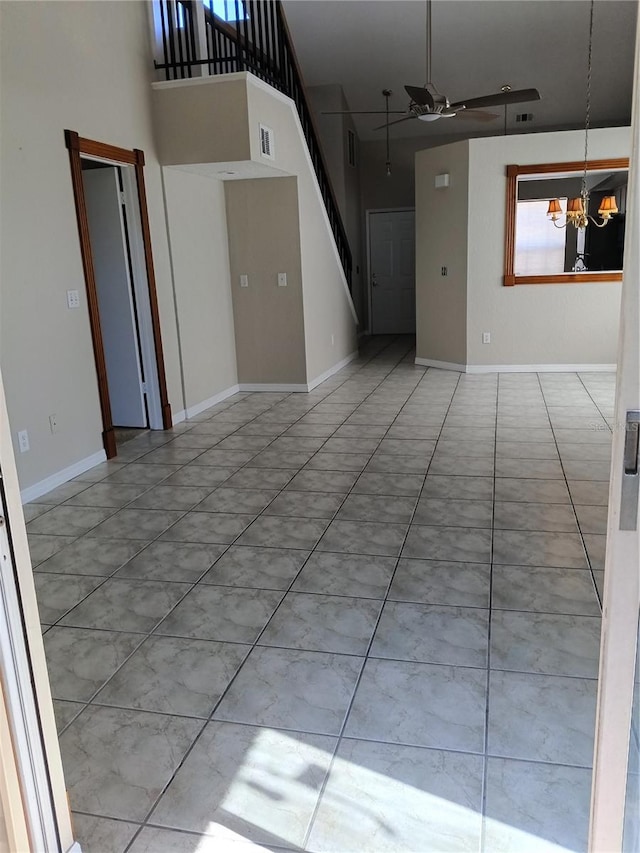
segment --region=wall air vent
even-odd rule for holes
[[[260,139],[260,150],[261,156],[270,159],[274,159],[274,138],[273,131],[269,128],[261,124],[259,125]]]
[[[534,117],[533,113],[522,113],[516,115],[516,122],[532,122]]]

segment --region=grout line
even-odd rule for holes
[[[602,613],[602,600],[595,577],[594,570],[584,537],[586,534],[582,529],[576,509],[576,505],[569,485],[569,481],[567,477],[564,463],[561,457],[560,458],[560,464],[565,482],[565,486],[569,495],[570,504],[578,527],[579,535],[588,568],[590,572],[595,596]],[[539,374],[536,374],[549,419],[554,441],[559,455],[560,456],[558,444],[554,426],[550,418],[543,386]]]
[[[142,824],[139,821],[126,821],[130,823],[138,824],[139,828],[126,849],[129,850],[144,826],[153,826],[151,815],[167,789],[202,736],[209,722],[213,720],[214,715],[255,648],[273,648],[296,652],[313,652],[319,654],[329,654],[338,656],[358,657],[362,658],[362,663],[338,735],[326,735],[326,733],[317,733],[334,738],[336,742],[332,757],[324,777],[324,781],[316,798],[315,808],[308,825],[305,843],[313,830],[313,825],[341,743],[363,674],[367,660],[386,660],[391,662],[400,659],[381,658],[371,655],[371,650],[387,602],[398,600],[390,598],[391,589],[402,555],[402,550],[412,527],[420,499],[422,499],[429,471],[438,447],[438,441],[451,442],[452,446],[460,441],[467,439],[450,438],[448,430],[457,430],[458,427],[450,427],[447,429],[447,419],[451,411],[457,419],[469,415],[471,417],[473,408],[478,402],[477,396],[483,397],[487,388],[487,383],[477,383],[480,395],[474,391],[473,383],[467,383],[467,389],[462,388],[463,377],[459,374],[454,386],[435,386],[437,400],[436,409],[439,411],[443,405],[440,398],[446,392],[450,397],[439,427],[433,426],[433,429],[438,429],[438,435],[434,443],[433,439],[428,439],[434,445],[425,473],[411,476],[420,476],[423,482],[418,495],[388,496],[374,493],[371,494],[354,491],[359,480],[376,454],[379,454],[380,445],[386,439],[406,406],[411,405],[411,401],[425,387],[425,381],[429,375],[437,375],[439,371],[423,370],[409,391],[408,384],[410,384],[403,376],[399,384],[398,392],[405,399],[397,409],[398,396],[387,396],[389,408],[395,409],[395,414],[389,424],[380,425],[379,430],[382,435],[371,437],[365,436],[369,440],[377,442],[374,450],[365,454],[368,457],[368,462],[359,471],[349,472],[355,476],[354,482],[344,494],[330,492],[331,494],[340,494],[341,499],[338,507],[330,518],[323,519],[304,518],[309,521],[321,521],[326,522],[324,532],[316,540],[312,548],[293,547],[287,550],[309,552],[287,588],[272,591],[280,594],[280,601],[271,616],[252,643],[242,643],[237,641],[203,639],[203,638],[180,638],[185,640],[194,639],[211,643],[224,643],[229,645],[246,646],[248,652],[238,666],[233,677],[211,709],[210,713],[205,717],[169,713],[168,715],[195,720],[203,723],[173,774],[152,805]],[[355,403],[355,408],[339,424],[317,424],[331,430],[331,432],[325,436],[309,436],[323,441],[300,468],[296,469],[292,477],[280,489],[267,489],[275,494],[275,498],[257,514],[252,513],[254,516],[250,524],[245,528],[230,543],[192,543],[192,542],[171,541],[171,540],[159,540],[173,525],[159,533],[154,539],[141,543],[141,548],[134,555],[118,567],[82,600],[83,602],[109,579],[128,580],[141,583],[150,580],[167,584],[181,582],[189,585],[189,589],[169,611],[147,632],[140,632],[141,641],[110,677],[96,691],[89,701],[64,700],[77,703],[81,708],[60,732],[61,735],[83,712],[88,707],[117,708],[121,706],[103,705],[95,700],[98,695],[150,637],[173,637],[173,634],[160,634],[156,631],[165,619],[166,619],[195,588],[201,585],[203,587],[223,588],[223,589],[246,589],[257,590],[257,587],[239,587],[235,585],[205,582],[203,579],[235,544],[236,547],[245,547],[242,545],[238,545],[238,541],[257,519],[262,517],[280,518],[282,520],[300,517],[269,515],[266,510],[283,494],[305,494],[306,495],[324,494],[324,492],[305,490],[298,492],[298,490],[288,488],[292,480],[302,469],[323,474],[333,473],[323,469],[306,468],[311,461],[319,453],[334,452],[338,455],[340,452],[323,450],[331,438],[343,438],[357,442],[358,436],[335,436],[346,424],[355,428],[352,431],[356,434],[359,424],[347,424],[348,419],[358,412],[361,406],[371,406],[371,398],[377,399],[382,389],[388,392],[389,389],[383,387],[391,384],[396,369],[402,371],[407,363],[407,354],[396,359],[401,339],[394,338],[383,346],[376,349],[376,351],[361,364],[358,362],[352,365],[354,369],[349,372],[341,383],[334,385],[332,383],[331,388],[317,399],[317,394],[314,391],[307,395],[300,395],[310,402],[310,398],[318,400],[309,408],[300,411],[299,415],[294,409],[287,409],[288,403],[298,396],[294,394],[284,394],[256,414],[252,410],[250,404],[259,394],[238,395],[234,403],[226,400],[224,403],[211,407],[214,413],[208,419],[202,418],[191,422],[194,425],[176,434],[177,439],[189,434],[199,424],[215,419],[218,413],[228,412],[230,415],[235,407],[246,403],[245,408],[242,409],[243,417],[246,412],[254,415],[248,420],[237,425],[233,431],[224,435],[215,435],[216,442],[205,448],[193,448],[202,451],[187,462],[177,465],[177,468],[156,483],[150,485],[136,498],[129,503],[114,509],[114,513],[108,517],[111,518],[121,509],[130,508],[130,504],[132,504],[146,493],[160,485],[166,485],[166,481],[175,473],[189,468],[204,453],[215,448],[227,438],[239,434],[249,438],[253,433],[241,433],[244,428],[254,423],[273,409],[278,410],[278,407],[284,408],[286,414],[288,410],[291,416],[295,414],[299,416],[293,421],[287,420],[286,422],[265,421],[265,429],[283,428],[276,435],[264,436],[265,439],[269,439],[268,443],[250,457],[249,459],[238,468],[232,466],[234,471],[214,486],[203,500],[206,500],[219,489],[231,487],[227,483],[237,473],[246,469],[258,471],[260,470],[272,470],[252,466],[252,461],[284,436],[294,427],[321,405],[338,407],[339,411],[342,407],[351,406],[354,402],[354,390],[347,394],[347,398],[351,397],[351,401],[343,403],[340,396],[341,389],[349,388],[349,382],[355,382],[357,388],[358,380],[370,389],[362,398],[359,393],[355,394],[360,399]],[[345,557],[358,556],[354,554],[348,554],[340,551],[332,552],[330,551],[317,552],[317,547],[332,523],[336,519],[347,501],[354,494],[362,497],[380,497],[392,502],[397,497],[414,500],[414,509],[404,534],[403,542],[398,551],[398,556],[378,555],[385,559],[393,560],[396,564],[389,578],[384,596],[380,598],[300,590],[293,590],[293,587],[311,558],[312,553],[330,554],[337,553]],[[292,649],[286,646],[259,645],[261,638],[275,618],[289,593],[324,596],[328,595],[343,599],[355,598],[366,601],[378,601],[379,605],[377,619],[364,655],[354,655],[353,653],[320,651],[319,649]],[[180,546],[181,545],[197,545],[203,547],[220,547],[224,549],[220,555],[194,581],[179,581],[179,579],[134,578],[117,576],[119,572],[130,562],[136,559],[149,547],[159,541],[166,542],[167,545]],[[495,506],[496,506],[495,484],[496,485],[496,463],[500,455],[498,454],[497,432],[500,424],[500,375],[495,382],[497,403],[494,417],[492,532],[495,526]],[[488,754],[488,721],[486,715],[488,714],[488,685],[487,685],[487,706],[485,710],[485,731],[483,753],[471,753],[469,750],[455,750],[455,749],[438,748],[446,752],[465,753],[465,754],[484,754],[484,771],[483,771],[482,799],[483,799],[482,813],[485,811],[485,798],[486,798],[486,761]],[[391,355],[395,362],[384,373],[375,367],[375,374],[367,380],[367,371],[365,369],[384,353]],[[169,446],[175,439],[172,439],[153,448],[151,448],[124,464],[144,464],[150,467],[154,464],[172,465],[172,463],[156,462],[141,463],[140,460],[145,456],[152,454],[156,450],[163,446]],[[490,562],[490,586],[489,587],[488,609],[490,614],[503,608],[493,608],[492,595],[492,586],[493,586],[493,543]],[[183,513],[175,523],[178,524],[189,513],[198,512],[205,513],[206,510],[198,510],[201,500],[189,509],[178,511]],[[587,676],[549,676],[544,673],[523,672],[531,676],[576,678],[581,680],[595,680]],[[109,475],[101,481],[87,483],[87,488],[102,483],[108,485],[135,485],[108,481]],[[487,678],[492,666],[490,660],[491,621],[488,629]],[[121,709],[136,712],[152,713],[167,716],[167,711],[149,711],[125,706]],[[427,604],[423,602],[405,602],[402,600],[402,603],[414,603],[428,607],[461,607],[460,605]],[[244,723],[231,720],[220,721],[237,725],[245,725],[252,728],[266,728],[254,723]],[[406,475],[392,472],[378,472],[379,477],[402,477]],[[400,661],[401,662],[428,664],[433,666],[451,666],[448,664],[433,664],[431,661]],[[387,743],[387,741],[375,741],[374,739],[356,737],[352,739],[366,742]],[[564,571],[589,571],[592,578],[593,574],[590,568],[583,569],[567,569],[566,567],[557,567]],[[246,547],[256,547],[268,552],[273,546],[260,544]],[[456,407],[455,398],[459,392],[462,399],[462,406]],[[72,608],[60,617],[54,624],[57,627],[68,627],[59,625],[58,622],[74,609]],[[285,450],[282,453],[308,453],[305,450]],[[424,749],[434,749],[434,747],[424,746],[423,744],[406,744]],[[367,520],[343,519],[357,525]],[[64,502],[58,505],[69,505],[82,510],[82,505],[67,504]],[[534,614],[545,611],[510,611]],[[262,487],[250,487],[246,489],[248,491],[259,491]],[[111,629],[88,628],[93,631],[110,631]],[[545,764],[555,764],[556,763],[533,760],[535,763]],[[552,433],[557,453],[558,445],[554,432]],[[582,614],[552,614],[582,617]],[[242,449],[229,448],[231,452],[244,452]],[[584,617],[599,618],[593,614],[584,614]],[[336,395],[340,400],[334,403],[330,400]],[[562,468],[565,486],[567,483],[564,467]],[[546,407],[546,400],[544,399],[544,391],[541,390],[548,417],[548,408]],[[464,667],[466,669],[483,669],[484,667]],[[298,732],[298,729],[282,729],[284,731]],[[209,489],[209,486],[197,486],[193,488]],[[450,525],[425,525],[430,527],[450,526]],[[468,561],[446,561],[463,564]],[[188,488],[189,486],[175,486],[176,489]],[[433,387],[430,389],[427,380],[427,391],[434,391]],[[290,472],[295,469],[275,469]],[[508,672],[521,672],[516,670],[499,670]],[[384,525],[389,522],[374,522],[376,524]],[[345,460],[351,451],[344,452]],[[78,541],[86,536],[82,534],[75,541]],[[295,438],[307,438],[307,436],[291,436]],[[537,376],[538,384],[541,387],[540,376]],[[197,434],[214,437],[214,434]],[[153,511],[153,509],[139,508],[146,511]],[[243,513],[232,513],[232,515],[243,515]],[[59,574],[54,572],[43,573],[43,574]],[[422,561],[428,566],[429,560]],[[100,543],[100,539],[94,539],[96,543]],[[77,495],[66,500],[76,499]],[[573,506],[573,500],[570,495],[571,505]],[[447,477],[454,476],[450,474],[444,474]],[[465,391],[472,391],[468,396]],[[529,566],[522,567],[527,569],[533,568]],[[122,633],[139,633],[135,631]],[[525,759],[509,759],[517,761]],[[484,819],[482,832],[484,833]],[[397,439],[399,442],[406,439]],[[532,460],[542,462],[545,460]],[[368,557],[375,555],[362,555]],[[484,608],[471,608],[471,609],[484,609]],[[375,387],[370,387],[375,382]],[[224,421],[219,423],[224,426]],[[452,458],[455,458],[455,454],[452,454]],[[546,478],[540,478],[542,482]],[[243,487],[237,487],[242,491]],[[550,504],[545,504],[547,506],[554,506]],[[554,567],[542,567],[542,568],[554,568]],[[567,507],[569,504],[562,504]],[[108,540],[101,540],[106,543]],[[214,468],[219,466],[210,466]],[[573,507],[575,516],[575,507]],[[135,540],[126,540],[134,542]]]
[[[197,743],[202,735],[209,722],[212,721],[213,717],[219,706],[228,692],[238,676],[244,664],[253,650],[256,646],[257,640],[252,644],[252,649],[251,649],[241,665],[238,668],[236,672],[233,677],[228,684],[222,694],[214,705],[207,719],[197,735],[196,736],[180,762],[171,776],[162,789],[152,805],[145,818],[145,823],[147,822],[160,801],[160,800],[176,776],[179,771],[182,767],[195,747]],[[311,549],[307,558],[304,562],[300,569],[298,573],[292,582],[291,587],[295,581],[302,570],[306,564],[306,563],[311,555],[315,550],[316,545],[317,547],[318,541],[323,537],[319,536],[315,546]],[[283,592],[280,603],[272,615],[271,618],[275,615],[288,591],[288,590]],[[133,844],[139,833],[136,834],[127,847],[125,853],[129,850],[132,844]],[[350,379],[350,374],[349,377],[335,389],[333,390],[337,390],[343,386]],[[366,399],[378,388],[380,383],[385,380],[382,379],[370,393],[365,399]],[[386,346],[388,347],[384,347],[382,351],[389,348],[394,342],[395,338]],[[392,372],[395,367],[393,367],[385,374],[385,378]],[[295,421],[293,422],[296,423],[304,417],[308,412],[308,411]],[[258,636],[258,640],[266,628],[266,624],[263,629]],[[320,402],[330,395],[334,392],[329,392],[331,393],[322,398]],[[286,485],[280,490],[279,494],[286,489]],[[372,359],[369,359],[362,367],[369,363]],[[243,467],[247,467],[248,463],[246,463]],[[275,402],[271,408],[273,408],[276,404]],[[286,427],[290,429],[291,424]],[[261,513],[256,517],[259,517],[263,514]],[[245,529],[248,530],[251,525],[250,525]],[[314,454],[309,458],[313,458]],[[240,535],[246,531],[242,531]],[[267,625],[268,625],[270,620],[268,620]],[[314,407],[309,411],[312,411]],[[345,495],[345,501],[347,496]],[[277,402],[282,402],[281,400]],[[396,362],[396,366],[398,362]],[[320,451],[316,451],[316,453],[318,452]],[[236,537],[236,539],[238,538],[240,537]],[[280,495],[275,496],[277,497]],[[253,522],[250,523],[253,524]]]
[[[495,383],[496,417],[494,426],[496,439],[494,449],[492,495],[491,538],[489,572],[488,606],[489,610],[488,619],[487,644],[487,672],[485,702],[483,751],[483,765],[481,795],[480,836],[480,850],[484,852],[486,844],[486,817],[488,774],[489,735],[489,715],[491,667],[491,646],[493,615],[493,579],[494,557],[494,544],[496,501],[497,436],[500,405],[500,384],[501,376],[498,372]]]
[[[377,619],[369,640],[361,668],[352,690],[351,697],[344,714],[343,720],[338,734],[334,752],[328,767],[307,827],[302,846],[305,850],[309,842],[326,788],[341,744],[344,738],[346,729],[355,700],[370,654],[386,604],[402,555],[405,544],[422,495],[430,466],[437,447],[438,439],[436,439],[433,451],[428,462],[423,481],[422,487],[414,505],[414,509],[398,552],[394,569],[389,580],[386,593],[378,614]],[[395,421],[430,371],[428,367],[395,417]],[[460,380],[459,376],[451,395],[448,412]],[[440,430],[439,435],[441,434],[446,418],[446,412]]]

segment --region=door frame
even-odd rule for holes
[[[130,222],[130,238],[133,267],[144,270],[147,286],[141,295],[136,288],[136,296],[144,295],[147,309],[139,312],[140,331],[143,353],[156,368],[153,376],[145,371],[145,379],[157,388],[157,394],[148,394],[150,422],[163,424],[154,428],[170,429],[172,425],[171,408],[168,399],[159,314],[144,177],[145,153],[139,149],[127,149],[80,137],[78,132],[66,129],[65,142],[69,152],[72,182],[87,300],[103,428],[102,437],[107,459],[117,456],[117,449],[111,411],[102,333],[82,173],[82,155],[117,166],[132,166],[135,173],[135,185],[129,169],[122,169],[125,197],[137,195],[138,204],[130,204],[126,211],[138,221]]]
[[[640,409],[640,361],[637,344],[640,327],[640,242],[637,237],[640,220],[640,18],[636,32],[628,206],[625,240],[617,365],[616,397],[614,414],[604,577],[604,588],[591,800],[589,850],[595,853],[623,849],[625,806],[637,807],[637,803],[626,803],[629,752],[633,745],[632,721],[634,689],[638,663],[638,616],[640,601],[640,579],[638,568],[640,549],[640,515],[636,506],[635,529],[631,530],[629,518],[621,521],[625,472],[625,442],[630,426],[626,414]],[[631,470],[626,484],[638,493],[638,480]]]
[[[0,795],[10,849],[18,851],[79,852],[79,847],[73,843],[73,831],[65,783],[35,588],[2,381],[0,376],[0,747]]]
[[[375,214],[388,213],[413,212],[415,218],[415,206],[410,207],[406,207],[366,209],[365,215],[366,265],[366,296],[368,315],[367,329],[363,334],[373,334],[372,325],[372,298],[371,275],[371,268],[370,221],[370,217]]]

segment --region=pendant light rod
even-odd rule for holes
[[[392,93],[391,89],[383,89],[382,93],[385,99],[386,123],[386,174],[388,178],[391,174],[390,148],[389,131],[389,99]]]
[[[559,199],[550,199],[547,214],[557,228],[565,228],[570,224],[579,229],[585,229],[591,223],[600,228],[605,227],[613,216],[619,212],[615,195],[603,196],[598,209],[598,215],[602,221],[598,222],[589,212],[590,199],[587,182],[588,172],[588,139],[590,127],[592,60],[592,54],[595,0],[591,0],[590,5],[589,30],[587,58],[585,135],[584,146],[584,167],[582,177],[580,197],[568,199],[564,225],[557,222],[563,214]]]
[[[591,0],[590,7],[589,33],[588,44],[587,67],[586,92],[586,113],[585,124],[584,169],[582,185],[582,195],[586,198],[587,192],[588,138],[590,126],[591,92],[592,66],[592,49],[595,0]]]
[[[430,84],[432,81],[432,40],[431,36],[432,32],[432,0],[426,0],[426,80],[426,84]]]

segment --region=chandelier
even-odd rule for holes
[[[584,168],[580,195],[567,200],[566,214],[562,209],[559,198],[551,199],[548,206],[547,215],[557,228],[565,228],[570,224],[579,229],[584,229],[590,222],[599,227],[605,227],[613,215],[618,213],[618,209],[615,195],[603,197],[598,208],[598,215],[603,221],[599,222],[589,214],[589,193],[587,183],[588,159],[588,138],[590,126],[592,54],[594,7],[594,0],[591,0],[590,10],[586,95],[585,141],[584,152]],[[557,224],[562,215],[566,216],[564,224]]]

